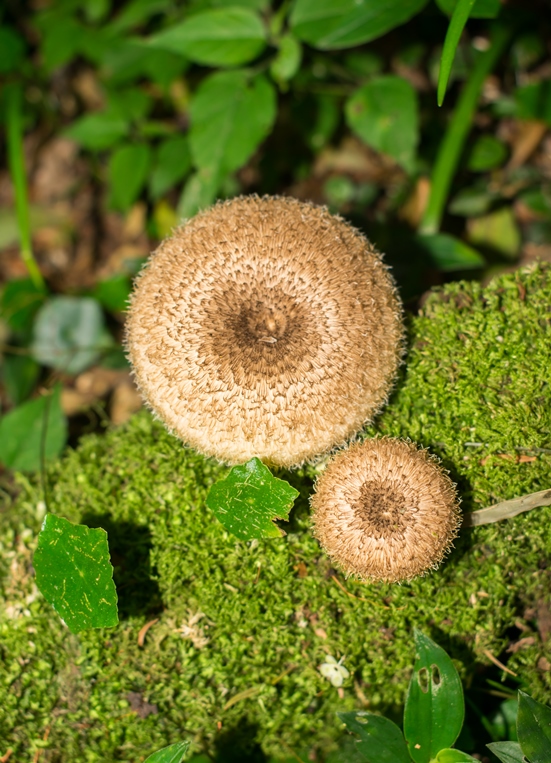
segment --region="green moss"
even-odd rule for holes
[[[31,762],[37,745],[45,746],[44,761],[140,761],[152,750],[184,738],[193,739],[197,749],[211,750],[241,730],[260,741],[265,751],[278,755],[306,744],[328,749],[341,732],[334,712],[363,705],[380,710],[402,703],[413,659],[412,628],[420,626],[451,653],[466,680],[486,658],[484,649],[504,659],[508,628],[520,618],[533,633],[535,643],[511,656],[510,661],[536,698],[551,701],[551,680],[536,666],[544,648],[533,624],[534,610],[548,601],[547,555],[551,544],[551,508],[540,508],[507,522],[463,531],[451,556],[439,571],[406,585],[369,585],[347,580],[334,571],[310,534],[307,502],[315,467],[287,476],[302,493],[283,540],[243,543],[228,535],[204,505],[206,491],[227,470],[185,449],[145,412],[103,437],[89,436],[50,471],[52,510],[69,519],[107,528],[121,601],[121,624],[115,629],[70,635],[35,590],[29,562],[43,512],[38,491],[26,483],[17,502],[3,516],[0,544],[5,563],[3,591],[8,606],[0,621],[0,739],[21,763]],[[372,431],[411,437],[437,453],[458,483],[466,511],[549,486],[551,474],[551,268],[543,265],[495,280],[483,290],[478,284],[454,283],[434,293],[410,325],[410,348],[402,376],[390,404]],[[317,671],[326,654],[342,657],[351,673],[342,697]],[[135,710],[136,695],[159,708],[157,715]],[[137,637],[144,623],[158,617],[140,648]]]

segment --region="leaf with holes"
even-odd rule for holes
[[[519,742],[497,742],[486,745],[497,758],[504,763],[524,763],[525,759],[520,746]]]
[[[440,751],[453,745],[461,730],[464,718],[464,700],[460,678],[450,658],[442,648],[435,644],[432,640],[416,629],[415,634],[416,660],[407,695],[404,713],[404,735],[406,739],[410,756],[417,763],[428,763],[435,758]]]
[[[154,753],[145,760],[145,763],[181,763],[189,747],[189,742],[180,742],[161,749]]]
[[[525,693],[519,690],[519,701],[517,721],[517,728],[518,738],[523,754],[533,763],[549,763],[551,759],[551,708],[536,701]]]
[[[112,627],[118,624],[117,595],[113,579],[113,568],[110,563],[107,533],[101,528],[93,529],[73,523],[53,514],[47,514],[38,537],[38,544],[33,560],[37,587],[67,625],[72,634],[89,628]]]
[[[349,731],[356,734],[360,737],[356,749],[367,763],[409,763],[410,759],[404,738],[399,728],[389,719],[366,712],[348,712],[346,713],[338,713],[339,718],[345,723]]]
[[[243,465],[233,467],[226,479],[219,481],[212,486],[206,500],[207,505],[227,530],[241,540],[282,537],[283,531],[274,524],[275,519],[286,519],[299,492],[285,481],[273,477],[270,471],[259,459],[255,457]]]

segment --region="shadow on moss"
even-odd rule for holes
[[[117,521],[108,515],[90,512],[83,515],[81,522],[92,528],[102,527],[107,533],[111,559],[114,569],[114,577],[119,603],[119,616],[121,620],[134,616],[151,615],[160,612],[163,608],[160,591],[150,564],[150,553],[152,546],[151,534],[149,528],[126,521]]]

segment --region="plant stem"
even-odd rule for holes
[[[15,83],[11,83],[5,87],[7,114],[7,141],[9,166],[15,193],[15,200],[20,239],[21,255],[33,283],[37,289],[45,290],[44,280],[35,260],[32,251],[29,208],[23,147],[22,124],[22,93],[21,86]]]
[[[420,227],[420,234],[435,234],[439,230],[450,188],[467,137],[469,133],[478,102],[480,93],[485,80],[496,64],[508,44],[513,33],[511,28],[498,24],[493,27],[490,47],[480,55],[468,80],[462,91],[448,128],[439,149],[432,177],[430,197]]]

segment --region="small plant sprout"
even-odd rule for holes
[[[324,663],[319,666],[319,671],[322,676],[330,681],[331,684],[336,688],[340,688],[343,684],[344,680],[348,678],[350,674],[343,664],[345,657],[341,657],[338,662],[333,656],[328,655]]]
[[[231,464],[245,463],[255,456],[268,464],[291,467],[313,458],[348,439],[373,417],[385,402],[402,355],[403,331],[401,306],[394,283],[379,254],[359,231],[325,209],[287,197],[238,197],[200,213],[163,242],[136,283],[127,326],[127,350],[145,400],[169,429],[198,451]]]

